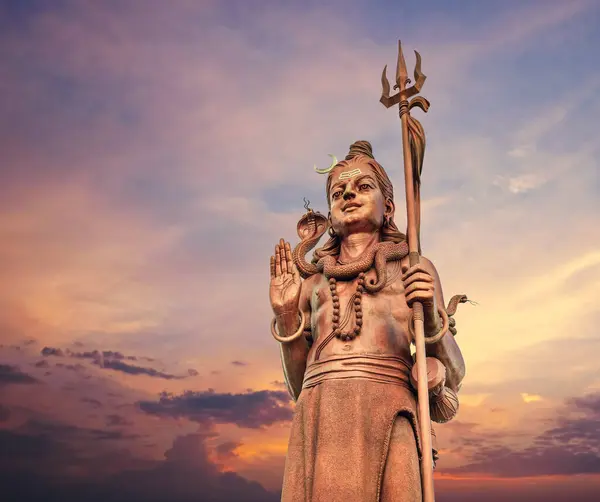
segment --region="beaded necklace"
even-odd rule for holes
[[[337,280],[332,277],[329,280],[329,286],[331,291],[333,307],[332,322],[333,335],[343,341],[350,341],[360,334],[363,322],[362,301],[362,296],[364,292],[364,283],[365,273],[361,272],[358,276],[357,287],[355,294],[353,296],[353,300],[355,316],[355,327],[349,331],[342,332],[340,325],[340,301],[337,289]]]

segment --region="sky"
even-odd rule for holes
[[[312,169],[329,165],[329,153],[343,159],[352,141],[367,139],[395,185],[398,226],[404,228],[401,134],[397,113],[379,104],[381,69],[395,66],[399,38],[411,73],[417,49],[427,78],[421,94],[432,103],[428,114],[413,110],[427,134],[422,191],[422,249],[439,271],[446,299],[463,292],[478,304],[461,305],[456,315],[459,343],[468,366],[456,419],[435,429],[441,451],[435,477],[437,501],[596,501],[600,492],[600,304],[600,143],[597,138],[600,109],[600,2],[592,0],[384,1],[53,1],[0,1],[0,487],[6,500],[199,501],[278,501],[294,405],[284,388],[278,345],[269,333],[268,260],[280,236],[296,245],[296,225],[307,197],[314,209],[326,213],[325,180]]]

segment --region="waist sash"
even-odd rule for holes
[[[410,368],[406,361],[400,357],[393,355],[369,354],[352,354],[348,355],[337,355],[311,363],[306,369],[303,382],[303,389],[313,387],[322,382],[329,379],[362,378],[384,383],[390,383],[402,386],[410,389],[409,376]]]

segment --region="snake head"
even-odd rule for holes
[[[307,212],[300,219],[297,224],[297,233],[299,238],[303,241],[318,236],[322,236],[327,230],[329,225],[329,221],[327,217],[317,211],[316,212],[309,208]]]

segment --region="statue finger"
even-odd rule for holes
[[[292,253],[290,245],[287,241],[285,247],[286,258],[288,271],[291,273],[293,270],[294,265]]]
[[[403,281],[408,277],[413,274],[417,272],[420,272],[428,274],[428,271],[424,268],[422,264],[419,263],[407,269],[403,274],[401,278]]]
[[[275,276],[275,258],[276,257],[272,256],[270,258],[270,274],[272,280]]]
[[[424,302],[428,302],[433,300],[433,292],[429,292],[420,290],[418,290],[406,296],[406,301],[408,305],[416,301]]]
[[[288,270],[286,257],[286,253],[284,245],[280,245],[280,253],[281,269],[283,274],[288,273]]]
[[[279,242],[280,256],[280,264],[282,272],[282,273],[286,273],[288,272],[287,267],[286,256],[285,245],[285,241],[281,238]]]
[[[421,282],[432,283],[434,282],[434,279],[429,274],[421,272],[417,272],[407,277],[407,279],[403,280],[405,287],[417,281]]]
[[[275,263],[275,274],[276,276],[280,276],[282,272],[281,265],[281,255],[279,245],[277,245],[276,248],[275,259],[274,257]]]
[[[411,293],[405,295],[406,302],[410,304],[410,302],[417,301],[428,301],[432,299],[434,295],[432,291],[423,290],[419,289],[411,292]]]
[[[405,297],[417,291],[429,292],[433,293],[433,286],[431,283],[418,281],[420,282],[415,282],[406,287],[405,288]]]
[[[286,243],[286,255],[288,272],[292,274],[296,280],[300,280],[300,275],[297,267],[294,261],[290,245],[289,243]]]

